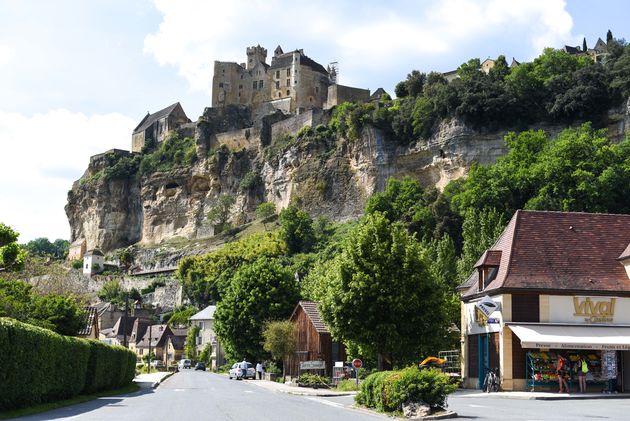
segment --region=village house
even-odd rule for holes
[[[163,363],[167,365],[171,362],[178,361],[184,357],[184,349],[187,332],[187,329],[183,329],[171,328],[173,334],[168,336],[165,346],[164,357]]]
[[[612,372],[616,375],[619,391],[630,391],[630,215],[597,214],[569,212],[531,211],[518,210],[495,244],[480,256],[469,279],[459,287],[461,294],[462,372],[465,388],[480,388],[489,369],[498,368],[502,390],[559,390],[555,368],[560,353],[574,365],[579,355],[588,359],[587,385],[590,389],[600,391]]]
[[[200,329],[196,339],[197,351],[201,353],[208,344],[212,347],[211,360],[211,368],[214,370],[225,364],[225,358],[223,349],[214,331],[214,313],[216,309],[216,305],[210,305],[205,308],[191,317],[190,319],[192,326],[198,326]]]
[[[139,359],[141,359],[151,354],[154,354],[153,360],[166,360],[166,355],[165,350],[168,337],[174,335],[170,328],[165,324],[160,324],[158,325],[150,325],[146,330],[142,338],[135,345],[135,351]]]
[[[294,376],[298,376],[300,372],[300,363],[308,361],[319,361],[324,363],[324,368],[320,372],[330,377],[332,373],[335,362],[345,362],[346,358],[346,353],[344,345],[333,340],[330,332],[321,318],[318,308],[318,303],[310,301],[300,301],[295,308],[289,320],[296,324],[296,333],[297,345],[295,354],[289,358],[286,369],[287,375]]]
[[[187,123],[190,123],[190,119],[186,115],[180,103],[178,102],[167,107],[152,114],[148,112],[133,131],[132,136],[132,152],[141,152],[144,146],[151,141],[157,143],[162,142],[170,131],[175,130]]]
[[[86,252],[83,258],[83,274],[89,276],[93,274],[98,273],[104,270],[104,255],[101,251],[97,249],[93,249]]]

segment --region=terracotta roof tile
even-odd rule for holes
[[[92,306],[85,307],[86,312],[86,316],[85,325],[77,334],[80,336],[89,336],[92,334],[92,330],[94,326],[97,316],[97,308]]]
[[[587,291],[630,292],[630,280],[618,259],[627,247],[630,236],[630,215],[598,214],[570,212],[532,211],[517,211],[495,245],[490,248],[491,251],[501,251],[500,267],[497,276],[486,288],[484,292],[500,288],[511,289],[537,289]],[[464,298],[478,293],[478,285],[474,284],[464,293]]]
[[[625,250],[622,253],[618,258],[618,260],[624,260],[630,258],[630,243],[629,243]]]

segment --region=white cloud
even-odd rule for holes
[[[0,45],[0,66],[9,63],[15,55],[15,51],[11,48],[5,45]]]
[[[64,209],[68,192],[73,182],[80,177],[87,167],[88,157],[112,148],[130,149],[131,132],[135,124],[134,120],[117,113],[89,116],[59,108],[46,113],[27,116],[18,113],[0,112],[0,221],[13,227],[21,233],[19,241],[25,242],[37,237],[60,238],[69,239],[69,228]]]
[[[522,59],[528,59],[540,53],[543,47],[552,46],[560,47],[564,42],[575,43],[577,38],[571,34],[573,23],[564,0],[433,0],[422,2],[405,2],[361,3],[345,0],[330,2],[304,2],[256,1],[234,0],[229,2],[179,1],[155,0],[156,7],[164,15],[158,31],[145,37],[145,53],[153,55],[161,65],[176,65],[181,76],[187,78],[191,90],[210,94],[214,60],[244,61],[243,50],[248,45],[267,42],[266,48],[273,49],[282,39],[293,44],[289,48],[305,48],[312,57],[325,64],[327,58],[342,60],[342,82],[355,81],[366,82],[358,74],[379,71],[391,71],[409,63],[420,63],[426,66],[448,54],[458,54],[459,63],[475,56],[478,43],[494,40],[498,43],[510,35],[520,44]],[[320,46],[319,56],[312,51]]]

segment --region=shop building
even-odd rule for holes
[[[565,356],[570,362],[573,391],[577,390],[577,356],[588,359],[587,384],[590,390],[602,390],[614,372],[618,391],[630,391],[630,215],[596,214],[567,212],[517,211],[496,243],[479,258],[471,275],[459,288],[461,294],[462,350],[462,374],[466,388],[480,388],[488,368],[499,368],[502,390],[559,390],[555,368],[558,354]]]

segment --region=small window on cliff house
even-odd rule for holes
[[[253,81],[253,89],[256,90],[257,88],[257,81]]]

